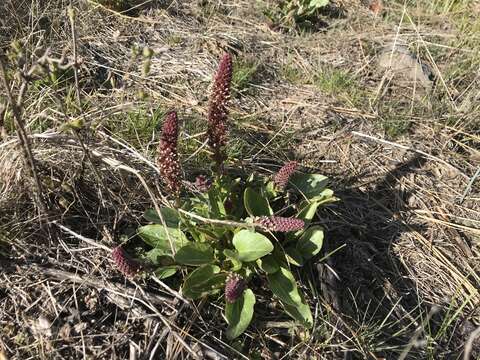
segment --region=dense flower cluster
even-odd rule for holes
[[[234,303],[243,293],[246,287],[246,283],[244,279],[237,274],[231,274],[227,279],[225,287],[225,295],[226,301],[230,303]]]
[[[260,226],[269,231],[280,232],[288,232],[300,230],[305,227],[305,223],[302,219],[273,216],[267,217],[268,216],[263,216],[256,219],[256,224]]]
[[[222,148],[226,143],[226,130],[227,110],[226,105],[229,95],[233,68],[231,55],[227,53],[222,58],[214,80],[211,97],[210,98],[208,112],[208,130],[207,128],[208,143],[214,152],[213,157],[219,166],[224,161],[224,156],[222,152]]]
[[[131,258],[130,257],[123,248],[122,246],[118,246],[112,250],[112,257],[116,265],[120,272],[122,272],[125,276],[129,277],[133,276],[139,272],[141,267],[140,264]]]
[[[196,178],[194,183],[195,189],[201,192],[208,192],[211,186],[211,181],[204,175],[198,175]]]
[[[295,160],[290,162],[286,163],[275,175],[273,179],[274,182],[278,188],[282,190],[285,189],[292,174],[296,171],[298,164]]]
[[[168,187],[175,195],[179,194],[181,187],[181,169],[178,157],[177,149],[178,127],[178,120],[176,112],[172,111],[167,115],[162,128],[162,132],[158,149],[158,153],[157,164],[163,179]]]

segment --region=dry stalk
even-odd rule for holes
[[[34,195],[34,199],[39,213],[40,223],[47,212],[47,206],[43,194],[43,187],[37,171],[34,157],[30,145],[29,140],[21,114],[21,110],[23,102],[23,97],[26,91],[27,85],[27,80],[24,80],[16,102],[15,101],[11,92],[9,81],[8,82],[5,66],[3,60],[3,54],[0,54],[0,73],[1,71],[3,85],[7,96],[7,99],[11,106],[14,119],[15,126],[19,141],[22,147],[25,165],[33,179],[35,188]]]
[[[75,13],[74,9],[70,6],[69,6],[67,12],[68,10],[68,16],[70,21],[72,38],[73,55],[74,59],[74,66],[73,66],[75,85],[76,97],[78,105],[81,109],[81,102],[79,82],[78,74],[77,61],[77,39],[75,25]]]

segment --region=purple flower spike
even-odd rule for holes
[[[275,184],[280,190],[284,190],[292,174],[296,171],[298,164],[296,161],[292,161],[287,163],[275,174],[273,180]]]
[[[126,277],[132,277],[140,271],[141,267],[139,263],[131,258],[125,251],[122,246],[118,246],[112,250],[112,257],[119,271],[123,273]]]
[[[300,230],[305,227],[305,223],[302,219],[294,218],[290,218],[273,216],[267,217],[268,216],[263,216],[256,219],[256,224],[262,227],[266,230],[276,232],[288,232]]]
[[[242,277],[237,274],[233,274],[228,276],[225,287],[225,295],[226,301],[230,303],[234,303],[243,293],[246,288],[246,282]]]
[[[226,143],[226,123],[228,112],[226,106],[230,91],[230,85],[232,77],[233,68],[231,55],[227,53],[222,58],[220,62],[219,67],[214,80],[211,97],[210,98],[208,112],[208,130],[207,128],[208,143],[213,151],[213,158],[220,167],[224,159],[224,155],[222,151]]]
[[[160,170],[162,177],[170,191],[174,193],[177,197],[181,188],[181,169],[178,157],[177,149],[178,127],[178,120],[176,112],[172,111],[166,117],[162,129],[158,151],[157,164]]]

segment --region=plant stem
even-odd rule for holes
[[[212,219],[206,218],[179,208],[178,211],[190,217],[201,221],[205,223],[220,225],[236,227],[247,228],[253,229],[257,226],[253,223],[239,222],[227,220]]]

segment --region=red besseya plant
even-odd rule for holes
[[[118,246],[114,248],[111,255],[119,271],[123,273],[126,277],[131,277],[135,275],[139,272],[141,268],[140,264],[129,256],[123,248],[122,246]]]
[[[284,190],[287,185],[289,180],[292,175],[296,170],[298,166],[298,164],[296,161],[292,161],[287,163],[275,174],[273,180],[275,184],[280,190]]]
[[[264,216],[256,218],[256,224],[268,231],[279,232],[288,232],[300,230],[304,228],[305,224],[304,220],[296,218],[287,217],[269,216]]]
[[[233,67],[232,62],[232,56],[227,53],[222,58],[220,62],[219,67],[215,76],[211,96],[209,101],[208,114],[208,127],[207,131],[208,143],[213,152],[213,158],[219,167],[221,166],[225,157],[223,153],[223,148],[226,143],[226,131],[227,133],[226,122],[228,113],[226,105],[229,98]]]
[[[163,124],[158,151],[157,163],[162,177],[169,190],[177,197],[181,188],[181,168],[178,157],[177,149],[178,127],[178,118],[176,112],[174,111],[168,113]]]
[[[264,301],[257,302],[255,292],[259,287],[248,288],[249,284],[262,284],[269,288],[272,296],[298,324],[311,328],[314,322],[308,299],[297,284],[293,268],[301,266],[320,252],[323,244],[324,229],[311,223],[319,206],[336,200],[331,190],[326,188],[325,177],[319,174],[295,173],[298,165],[295,161],[287,162],[273,177],[247,170],[242,166],[234,170],[234,163],[224,168],[226,142],[227,116],[227,104],[232,76],[232,57],[227,54],[222,57],[215,78],[208,108],[208,142],[213,154],[212,158],[213,167],[189,170],[201,173],[193,182],[181,181],[181,170],[177,153],[178,119],[174,112],[168,114],[163,125],[159,149],[158,162],[163,181],[176,196],[174,204],[165,204],[146,211],[144,216],[150,223],[139,227],[137,234],[145,243],[145,252],[141,252],[143,269],[154,271],[155,276],[162,280],[176,275],[170,283],[174,287],[181,281],[180,294],[189,300],[198,300],[208,296],[224,295],[225,304],[226,338],[233,339],[241,335],[247,328],[254,317],[255,307],[264,306]],[[128,275],[136,273],[139,265],[130,260],[122,248],[114,250],[114,258],[120,271]],[[285,191],[289,181],[294,185],[289,191]],[[180,193],[180,183],[185,186]],[[265,296],[263,287],[260,296]]]

